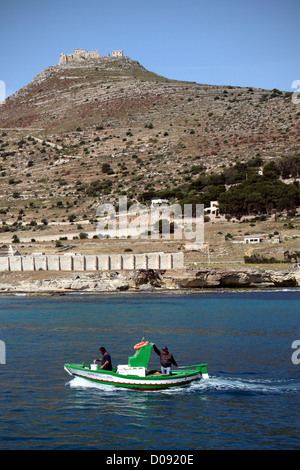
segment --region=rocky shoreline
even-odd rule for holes
[[[273,270],[267,269],[242,268],[199,267],[201,268],[187,268],[179,271],[147,270],[102,272],[96,273],[88,272],[62,273],[58,277],[56,273],[48,272],[36,278],[29,276],[15,276],[7,275],[0,278],[0,293],[7,293],[52,294],[76,292],[97,293],[132,292],[143,292],[186,291],[195,292],[205,289],[213,290],[224,289],[232,289],[275,288],[300,287],[300,269]]]

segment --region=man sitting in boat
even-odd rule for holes
[[[99,349],[102,355],[102,357],[98,359],[95,359],[94,363],[95,362],[101,362],[102,366],[101,364],[100,370],[101,369],[112,371],[112,363],[110,354],[106,351],[106,348],[102,347],[99,348]]]
[[[172,364],[178,367],[178,365],[173,356],[168,350],[169,349],[165,346],[163,347],[161,352],[156,346],[154,342],[153,344],[153,348],[156,353],[160,356],[161,368],[162,375],[163,374],[171,375],[171,368]]]

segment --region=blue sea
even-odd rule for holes
[[[283,450],[300,448],[300,365],[291,359],[300,357],[292,346],[293,341],[300,340],[300,289],[283,289],[259,291],[220,291],[189,293],[114,294],[110,295],[76,294],[49,296],[0,295],[0,338],[6,345],[6,364],[0,364],[0,450],[146,450],[150,451],[247,450]],[[128,357],[134,353],[133,346],[144,337],[161,347],[167,345],[180,366],[207,361],[210,378],[186,386],[165,391],[153,391],[143,392],[93,384],[67,374],[63,367],[66,362],[92,362],[99,354],[99,347],[104,345],[111,354],[114,366],[126,363]],[[151,368],[159,367],[159,358],[154,352],[149,363]]]

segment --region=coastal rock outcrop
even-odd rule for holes
[[[249,287],[296,287],[300,285],[300,273],[295,272],[288,270],[284,271],[266,270],[261,270],[245,268],[219,268],[203,267],[205,268],[193,269],[187,269],[176,281],[179,288],[236,288],[241,287],[245,288]]]
[[[28,292],[33,293],[46,292],[69,292],[73,291],[98,292],[111,292],[124,291],[128,290],[130,286],[127,279],[118,272],[104,272],[97,274],[92,274],[88,273],[80,274],[67,274],[64,276],[56,277],[55,274],[51,277],[35,280],[28,278],[12,284],[8,282],[0,284],[1,291],[16,292]]]
[[[165,271],[156,270],[152,269],[139,269],[141,270],[134,271],[131,278],[131,275],[130,278],[132,285],[137,288],[141,286],[149,285],[153,287],[161,287],[164,285],[164,281],[163,276],[165,272]]]
[[[138,292],[172,290],[187,290],[229,288],[247,288],[300,287],[300,269],[271,270],[243,268],[199,267],[201,268],[188,268],[180,270],[160,270],[146,269],[127,271],[115,271],[92,273],[61,273],[60,277],[53,273],[39,273],[40,277],[34,279],[29,275],[25,278],[20,275],[13,277],[13,273],[7,274],[0,279],[0,292],[48,293],[89,292],[120,292],[125,291]]]

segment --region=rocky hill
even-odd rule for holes
[[[216,86],[171,80],[150,72],[137,62],[127,57],[100,57],[79,63],[52,66],[43,71],[30,83],[0,105],[0,175],[1,183],[0,208],[3,229],[23,230],[32,227],[49,228],[49,221],[57,225],[85,220],[93,221],[99,202],[117,202],[120,195],[126,195],[133,202],[143,194],[152,194],[156,191],[186,185],[188,192],[201,175],[218,174],[238,163],[256,161],[262,165],[282,157],[299,157],[300,108],[291,101],[291,93],[247,87]],[[294,175],[286,174],[292,183],[297,176],[298,169]]]
[[[263,157],[268,158],[293,154],[299,150],[300,115],[298,107],[291,102],[291,94],[277,90],[267,90],[226,86],[215,86],[170,80],[148,71],[137,62],[125,57],[119,58],[102,57],[85,62],[53,66],[43,71],[30,83],[5,101],[0,108],[0,128],[37,128],[44,129],[44,136],[59,135],[65,131],[74,133],[79,127],[91,133],[101,129],[110,130],[107,135],[115,144],[128,132],[132,133],[131,139],[127,138],[125,146],[145,148],[145,137],[159,139],[156,146],[152,142],[147,146],[157,150],[158,146],[166,148],[177,155],[206,158],[212,157],[211,164],[216,166],[221,158],[229,158],[254,156],[259,152]],[[122,145],[115,145],[122,151]],[[145,132],[145,128],[153,132]]]

